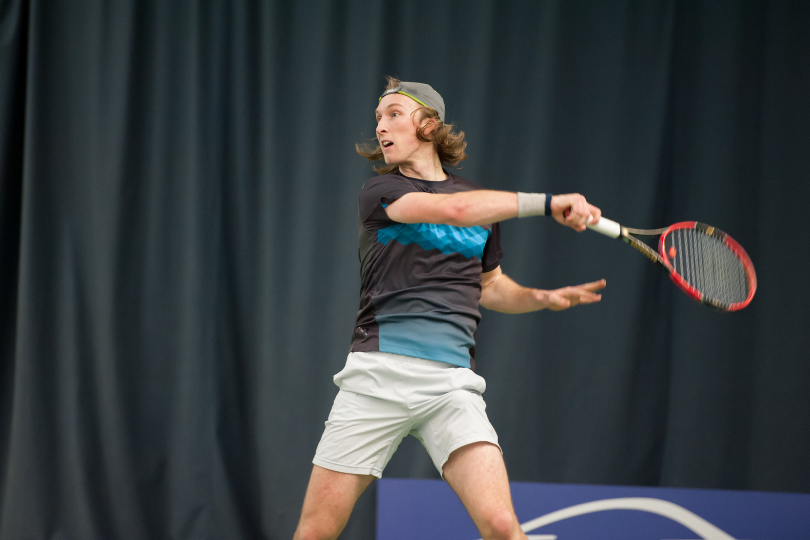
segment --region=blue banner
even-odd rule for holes
[[[810,495],[800,494],[663,488],[569,485],[512,482],[511,486],[514,506],[521,525],[530,540],[753,540],[810,540]],[[445,482],[437,480],[381,479],[378,487],[377,540],[478,540],[480,536],[459,499]]]

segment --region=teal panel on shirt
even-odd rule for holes
[[[470,368],[470,347],[474,346],[473,328],[467,328],[469,322],[462,317],[451,317],[457,321],[449,320],[451,316],[445,315],[402,313],[404,314],[376,315],[379,331],[379,351],[392,353],[445,362],[463,367]]]
[[[436,249],[446,255],[459,253],[468,258],[478,257],[482,258],[485,245],[492,231],[479,226],[467,227],[459,227],[441,224],[416,223],[418,224],[396,224],[378,230],[377,240],[386,246],[392,239],[403,245],[415,243],[426,250]]]

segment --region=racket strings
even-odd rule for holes
[[[699,291],[706,297],[727,305],[745,301],[748,296],[750,288],[743,263],[734,251],[728,247],[723,240],[694,229],[679,229],[671,232],[671,240],[676,249],[676,255],[672,262],[674,270],[690,285]]]

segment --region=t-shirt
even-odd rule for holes
[[[478,185],[451,173],[444,181],[430,181],[412,178],[397,172],[371,178],[364,185],[359,198],[358,227],[361,280],[360,308],[357,317],[351,348],[352,352],[381,351],[440,361],[474,369],[475,333],[480,317],[481,273],[496,269],[502,256],[498,224],[468,227],[424,223],[404,224],[390,220],[384,208],[409,192],[451,193],[481,189]]]

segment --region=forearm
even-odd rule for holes
[[[498,222],[517,217],[524,217],[552,215],[551,203],[553,199],[552,194],[509,192],[486,190],[469,191],[452,194],[451,199],[457,207],[458,221],[463,226],[470,226]]]
[[[449,194],[435,194],[423,192],[408,193],[387,207],[386,212],[392,220],[402,223],[427,223],[444,224],[465,227],[494,223],[517,217],[525,217],[550,213],[556,221],[580,231],[585,229],[585,225],[589,220],[598,221],[600,214],[599,209],[587,203],[581,195],[575,194],[548,196],[544,194],[521,194],[514,192],[487,190],[474,190]]]
[[[517,193],[491,190],[475,190],[448,194],[411,193],[387,207],[387,213],[393,220],[404,223],[417,223],[422,222],[453,225],[461,228],[494,223],[517,217],[518,213]]]
[[[493,282],[482,287],[482,293],[479,305],[487,309],[504,313],[513,314],[524,313],[541,310],[547,307],[546,303],[547,291],[525,287],[520,285],[504,274],[500,274]]]
[[[455,212],[455,217],[457,221],[454,225],[465,227],[495,223],[514,218],[518,216],[518,198],[517,193],[511,192],[488,190],[476,190],[474,191],[460,192],[450,195]]]

